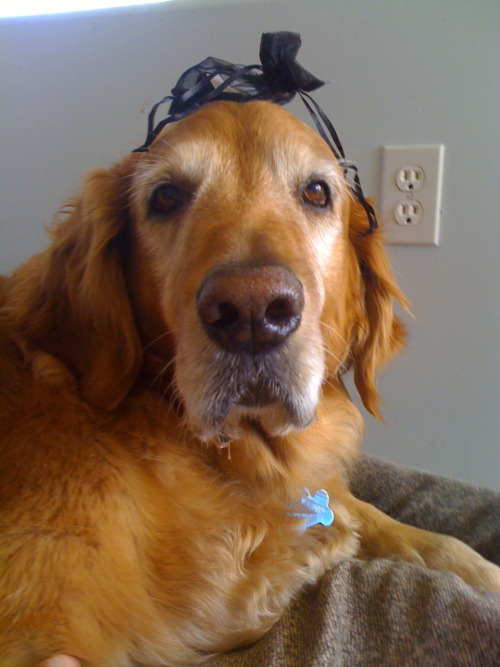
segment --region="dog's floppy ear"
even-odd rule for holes
[[[122,400],[136,378],[141,360],[139,339],[135,328],[122,266],[124,249],[126,245],[126,162],[109,170],[96,170],[88,175],[80,198],[62,212],[66,217],[56,223],[52,231],[53,242],[45,252],[32,258],[15,273],[9,313],[16,337],[29,358],[43,351],[62,361],[76,375],[83,398],[92,404],[104,409],[112,409]]]
[[[358,327],[356,340],[352,350],[355,384],[367,410],[380,419],[379,407],[379,395],[376,388],[376,374],[395,355],[405,342],[406,333],[403,325],[394,312],[394,301],[399,302],[404,309],[408,311],[408,301],[396,283],[383,244],[381,233],[378,229],[371,233],[366,233],[367,220],[364,210],[354,199],[351,203],[349,226],[351,239],[357,254],[357,259],[361,274],[364,302],[363,315]]]

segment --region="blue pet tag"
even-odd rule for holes
[[[307,509],[307,513],[295,512],[291,514],[296,517],[306,519],[306,522],[303,528],[304,532],[308,528],[318,524],[329,526],[334,522],[334,514],[329,505],[329,495],[324,489],[318,490],[312,497],[308,489],[304,489],[304,496],[300,499],[300,503]]]

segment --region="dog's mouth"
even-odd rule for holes
[[[189,387],[191,391],[183,391],[183,373],[177,373],[177,383],[185,408],[187,425],[196,436],[205,441],[214,439],[232,440],[238,438],[241,422],[250,419],[258,421],[269,435],[284,435],[292,430],[305,429],[314,419],[323,377],[322,355],[309,354],[299,363],[286,347],[256,359],[251,355],[233,355],[219,351],[214,353],[207,364],[196,369],[196,381],[191,375]],[[191,390],[196,386],[196,391]]]

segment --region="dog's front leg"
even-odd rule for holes
[[[350,496],[346,505],[359,524],[360,542],[359,557],[369,559],[379,557],[403,560],[426,566],[432,569],[454,572],[460,576],[466,583],[491,591],[500,593],[500,568],[485,559],[471,548],[456,538],[419,529],[396,521],[369,504]]]

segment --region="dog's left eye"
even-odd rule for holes
[[[150,208],[152,213],[163,214],[173,213],[182,204],[183,200],[182,194],[178,188],[170,184],[163,184],[154,190],[150,203]]]
[[[328,187],[322,181],[315,181],[307,184],[302,193],[302,199],[305,203],[318,208],[323,208],[327,206],[330,200],[330,195]]]

